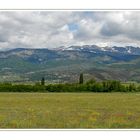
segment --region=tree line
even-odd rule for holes
[[[83,74],[80,74],[79,78],[79,82],[75,83],[71,83],[53,84],[45,84],[45,78],[43,77],[40,82],[33,85],[17,84],[17,85],[10,83],[1,83],[0,86],[0,92],[135,92],[140,91],[140,85],[137,85],[133,83],[129,84],[123,84],[119,81],[113,80],[109,80],[101,81],[99,82],[93,79],[86,82],[84,82]]]

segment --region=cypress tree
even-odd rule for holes
[[[79,84],[83,84],[84,80],[83,77],[83,73],[81,73],[79,79]]]
[[[41,80],[41,85],[45,85],[45,78],[43,76]]]

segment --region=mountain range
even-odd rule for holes
[[[102,80],[111,79],[125,81],[140,81],[140,47],[130,46],[121,47],[117,46],[105,47],[100,47],[96,45],[84,45],[82,46],[71,46],[67,47],[63,46],[57,48],[49,49],[44,49],[18,48],[5,51],[0,51],[0,82],[35,82],[39,81],[43,77],[45,77],[46,81],[50,83],[67,82],[77,82],[79,77],[79,73],[83,73],[85,81],[91,79]]]

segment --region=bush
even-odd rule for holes
[[[84,84],[72,83],[73,84],[68,83],[64,84],[51,84],[44,86],[46,85],[42,85],[38,83],[37,83],[34,85],[27,85],[21,84],[17,85],[13,85],[10,83],[1,83],[0,86],[0,92],[80,92],[84,91],[97,92],[127,92],[140,91],[140,86],[137,87],[135,84],[124,85],[119,82],[121,81],[117,81],[111,80],[101,82],[97,82],[94,80],[90,80]]]

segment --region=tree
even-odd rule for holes
[[[41,80],[41,85],[45,85],[45,78],[43,76]]]
[[[129,85],[129,91],[136,91],[136,87],[134,83],[133,83]]]
[[[79,79],[79,84],[83,84],[84,80],[83,79],[83,73],[81,73]]]

